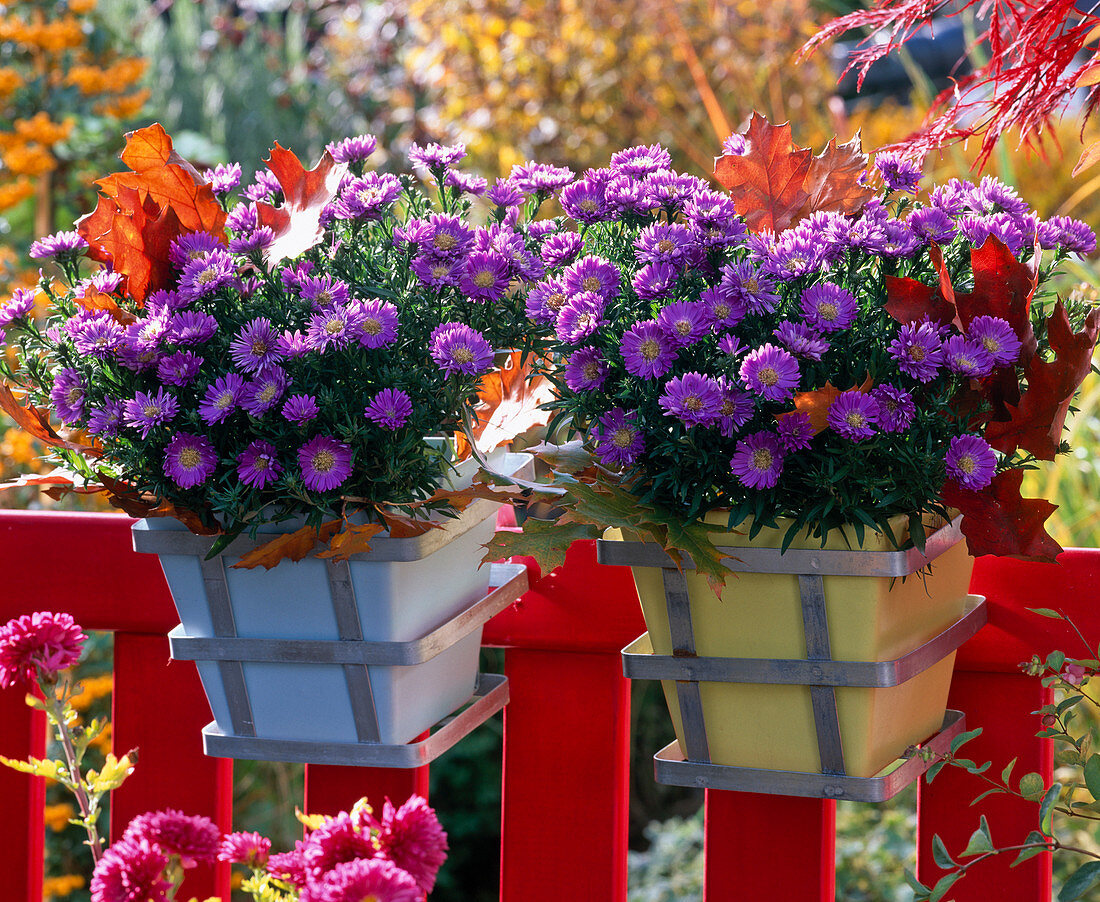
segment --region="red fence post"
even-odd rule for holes
[[[366,797],[377,815],[381,815],[384,801],[388,797],[397,808],[414,793],[428,798],[429,768],[380,768],[327,765],[306,765],[305,773],[304,811],[311,814],[334,815],[341,811],[346,811],[362,797]]]
[[[170,662],[167,636],[115,633],[115,679],[113,700],[114,750],[120,756],[135,747],[140,751],[139,761],[131,777],[113,794],[111,809],[111,837],[118,838],[133,817],[146,811],[173,808],[188,814],[209,815],[223,832],[232,830],[232,760],[207,757],[202,752],[201,728],[213,719],[193,662]],[[179,895],[181,899],[219,895],[228,900],[230,881],[230,864],[220,861],[214,866],[200,866],[188,875]]]
[[[0,800],[3,804],[4,815],[0,818],[0,860],[5,862],[3,881],[13,900],[42,900],[45,829],[44,822],[45,780],[0,765]],[[26,706],[24,701],[27,687],[18,684],[7,689],[0,689],[0,723],[4,727],[0,753],[11,759],[24,760],[29,756],[44,757],[46,749],[46,722],[43,714]],[[1,623],[10,618],[0,618]]]

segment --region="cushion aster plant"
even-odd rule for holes
[[[20,423],[48,442],[76,481],[104,485],[117,503],[136,515],[173,514],[199,532],[223,532],[223,542],[247,527],[304,516],[310,536],[335,537],[348,554],[387,525],[421,532],[432,512],[454,513],[452,499],[435,494],[452,469],[446,443],[425,439],[454,433],[500,349],[528,349],[531,343],[523,317],[525,285],[546,276],[540,252],[555,224],[532,222],[537,209],[572,173],[531,164],[492,187],[456,169],[463,146],[413,148],[409,160],[420,175],[373,172],[366,165],[376,142],[367,135],[333,144],[312,171],[276,144],[265,170],[234,205],[230,198],[240,179],[239,167],[220,167],[201,176],[172,151],[171,141],[158,125],[130,134],[123,160],[132,170],[99,181],[100,205],[71,232],[40,242],[65,279],[40,285],[52,305],[44,325],[33,318],[33,296],[20,292],[0,306],[0,323],[21,362],[3,373],[31,402],[21,406],[7,387],[0,389],[0,402]],[[65,426],[59,435],[48,421],[46,407]],[[356,513],[355,529],[336,530]],[[66,477],[55,472],[47,481],[60,486]]]
[[[576,255],[556,262],[527,296],[529,318],[550,338],[559,361],[557,407],[599,466],[583,471],[583,454],[549,453],[550,463],[575,475],[565,477],[568,538],[597,535],[597,522],[647,532],[675,553],[688,549],[716,584],[725,577],[702,522],[756,531],[783,522],[787,544],[805,530],[824,541],[830,530],[850,526],[859,542],[866,527],[891,532],[890,518],[906,514],[916,542],[923,542],[922,520],[961,508],[970,551],[1052,559],[1060,550],[1041,526],[1054,506],[1019,496],[1022,469],[1062,451],[1060,433],[1072,394],[1090,368],[1100,312],[1044,295],[1043,286],[1067,255],[1092,253],[1096,240],[1084,224],[1059,217],[1042,221],[1012,189],[991,178],[919,191],[920,165],[885,153],[873,165],[857,146],[832,143],[820,156],[792,145],[789,130],[754,117],[745,134],[732,136],[715,172],[728,194],[670,169],[658,148],[632,148],[563,189],[561,200],[582,241]],[[528,550],[546,544],[540,524],[533,524]],[[494,547],[523,550],[524,538]]]

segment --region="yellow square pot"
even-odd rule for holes
[[[860,576],[824,576],[823,580],[832,659],[839,661],[886,661],[899,658],[943,632],[962,615],[967,602],[972,561],[961,541],[935,559],[931,572],[902,579]],[[821,768],[809,686],[710,682],[698,684],[712,763],[743,767],[821,773]],[[686,574],[696,651],[699,657],[805,659],[806,648],[797,575],[766,573],[732,573],[719,599],[703,578],[690,569]],[[889,688],[839,687],[835,689],[846,772],[852,776],[871,777],[891,763],[909,746],[937,733],[944,715],[954,659],[954,652],[908,681]],[[632,571],[655,654],[673,654],[661,569],[654,567],[633,567]],[[745,534],[720,532],[710,536],[717,546],[779,548],[783,529],[765,529],[749,542]],[[680,746],[686,752],[675,681],[661,681]],[[868,531],[860,551],[895,551],[885,535]],[[833,533],[825,549],[850,550],[842,535]],[[805,537],[791,548],[821,549],[820,540]],[[904,535],[904,516],[893,526],[895,535]],[[611,530],[604,538],[622,538]]]

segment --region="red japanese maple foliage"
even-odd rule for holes
[[[989,61],[958,79],[936,97],[921,129],[899,145],[919,152],[976,136],[982,137],[978,165],[982,166],[1001,136],[1016,128],[1025,141],[1039,139],[1045,126],[1068,109],[1078,87],[1088,87],[1083,118],[1091,114],[1100,100],[1100,57],[1095,57],[1081,70],[1077,58],[1092,42],[1100,16],[1075,0],[903,0],[879,0],[871,8],[857,10],[828,23],[802,48],[805,55],[829,40],[858,28],[865,37],[850,58],[846,71],[857,69],[859,87],[872,64],[899,48],[921,28],[936,19],[972,10],[980,25],[979,40],[988,42]],[[1100,148],[1094,145],[1083,153],[1078,170],[1100,158]]]

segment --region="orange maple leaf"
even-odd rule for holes
[[[521,351],[513,351],[499,368],[483,377],[474,409],[476,419],[472,433],[481,452],[486,454],[536,426],[546,425],[553,412],[540,408],[554,398],[553,385],[542,375],[530,376],[533,360],[521,363],[523,356]],[[456,452],[459,459],[465,458],[469,452],[465,436],[460,432],[456,436]]]
[[[321,525],[319,530],[306,525],[295,532],[279,535],[241,556],[240,560],[230,567],[240,569],[251,569],[261,565],[269,571],[283,560],[299,561],[311,553],[317,544],[327,544],[341,524],[341,520],[334,520]]]
[[[370,551],[370,542],[372,538],[385,530],[384,526],[377,524],[372,524],[357,525],[344,521],[342,530],[334,535],[330,541],[328,549],[317,554],[317,558],[345,561],[355,554],[366,553]]]
[[[823,388],[810,391],[796,393],[794,397],[795,411],[777,415],[775,419],[780,420],[799,412],[808,414],[816,435],[828,428],[827,417],[829,409],[838,396],[847,391],[855,390],[864,393],[869,392],[874,383],[869,374],[863,384],[846,390],[835,388],[828,380]]]
[[[69,441],[61,437],[51,426],[47,410],[34,407],[31,403],[26,406],[21,405],[7,384],[0,382],[0,410],[4,411],[23,430],[45,444],[74,451],[88,457],[100,457],[99,450],[92,446]]]
[[[320,215],[324,207],[335,198],[340,182],[347,171],[346,164],[336,164],[327,149],[313,170],[306,170],[295,154],[276,143],[267,161],[268,166],[279,182],[284,196],[284,203],[277,208],[267,203],[257,203],[260,225],[270,227],[274,233],[274,239],[264,252],[264,257],[269,267],[286,258],[295,258],[317,244],[323,238],[324,231],[320,224]]]

